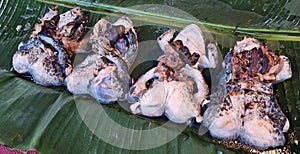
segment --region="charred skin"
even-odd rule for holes
[[[175,49],[181,52],[186,56],[188,60],[192,65],[196,65],[196,64],[198,61],[200,57],[200,54],[196,53],[191,54],[189,51],[188,47],[183,45],[182,41],[180,40],[175,40],[177,41],[173,41],[172,44]]]
[[[13,57],[13,64],[14,70],[21,74],[28,74],[32,77],[33,81],[39,84],[46,86],[58,86],[62,85],[65,78],[72,69],[72,66],[70,62],[70,59],[67,53],[60,45],[56,44],[48,44],[49,42],[44,42],[36,37],[31,39],[26,42],[20,44],[16,52]],[[43,39],[52,40],[52,38],[47,37],[43,35]]]
[[[205,44],[202,31],[201,30],[197,25],[193,24],[187,26],[182,30],[181,30],[177,36],[173,39],[175,32],[175,30],[169,30],[165,32],[159,37],[158,36],[157,41],[160,47],[165,53],[169,52],[170,53],[178,52],[183,54],[188,62],[194,67],[199,69],[208,68],[215,68],[218,62],[218,52],[215,44],[211,43],[210,42],[207,46],[207,50],[206,52],[205,45]],[[206,54],[207,51],[207,56]]]
[[[58,42],[63,38],[61,37],[66,37],[75,42],[77,42],[81,39],[82,39],[85,33],[84,27],[85,19],[86,21],[85,16],[82,10],[78,7],[59,15],[58,13],[58,9],[57,7],[49,8],[49,12],[45,14],[45,15],[41,20],[40,18],[41,23],[35,25],[35,28],[31,36],[32,37],[38,36],[39,34],[46,35],[53,38]]]
[[[49,9],[49,12],[45,14],[45,16],[41,19],[41,23],[40,24],[36,24],[33,32],[32,33],[31,37],[37,37],[40,35],[44,35],[53,38],[53,39],[64,47],[71,56],[74,52],[79,52],[80,48],[80,45],[84,42],[83,38],[85,34],[85,20],[86,22],[85,16],[82,10],[78,7],[59,15],[58,12],[58,7],[54,7]]]
[[[93,35],[91,37],[92,43],[93,41],[93,51],[100,54],[104,55],[108,52],[112,52],[124,60],[129,68],[133,63],[137,55],[137,51],[138,45],[137,35],[133,27],[133,24],[131,20],[127,17],[123,16],[114,23],[110,23],[110,22],[104,19],[99,20],[94,27],[93,31]]]

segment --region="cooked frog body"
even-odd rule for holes
[[[208,87],[202,85],[206,85],[204,80],[200,71],[184,63],[178,55],[168,52],[158,58],[159,62],[157,67],[153,68],[146,73],[138,79],[136,83],[131,87],[130,92],[130,97],[132,101],[131,110],[134,114],[140,114],[151,117],[155,117],[165,115],[172,121],[176,123],[189,123],[192,118],[196,118],[197,122],[201,122],[202,118],[199,113],[199,108],[201,103],[208,93]],[[197,85],[198,90],[199,91],[195,92],[193,84]],[[200,74],[201,78],[198,78]]]
[[[94,77],[94,75],[93,73],[96,67],[96,63],[100,57],[101,56],[97,54],[93,54],[86,57],[84,61],[83,61],[73,69],[72,73],[65,79],[65,84],[70,92],[74,94],[87,94],[89,93],[88,86],[90,82]]]
[[[156,117],[161,116],[164,114],[165,110],[166,92],[167,92],[165,88],[164,82],[156,80],[154,80],[153,83],[151,83],[152,88],[148,90],[147,90],[146,86],[145,88],[144,91],[139,91],[139,96],[136,95],[134,96],[137,102],[131,105],[130,108],[133,114],[141,114],[150,117]],[[147,85],[146,84],[142,84],[141,81],[138,84],[145,86]],[[137,90],[136,88],[135,91]]]
[[[68,75],[69,75],[72,70],[72,66],[71,62],[70,57],[68,54],[61,45],[56,42],[53,38],[42,35],[39,35],[40,40],[46,45],[50,45],[50,49],[52,46],[53,53],[54,54],[58,57],[58,61],[62,68],[63,73],[67,76]],[[51,56],[52,52],[49,53]]]
[[[76,66],[71,74],[67,77],[65,81],[65,85],[67,86],[68,90],[74,94],[89,94],[101,103],[105,104],[109,104],[113,103],[117,101],[126,99],[126,94],[128,93],[129,87],[131,83],[130,77],[128,73],[126,64],[121,58],[110,55],[102,56],[98,54],[89,55],[83,62]]]
[[[199,27],[192,24],[183,29],[175,38],[173,42],[169,42],[174,36],[175,30],[169,30],[162,34],[157,40],[160,47],[164,52],[164,54],[158,58],[158,66],[150,70],[138,79],[136,83],[130,88],[130,100],[134,103],[131,107],[132,112],[135,114],[140,114],[152,117],[157,116],[165,115],[172,121],[176,123],[189,123],[192,118],[196,118],[196,122],[202,122],[202,117],[200,111],[202,101],[207,97],[209,90],[200,70],[198,69],[207,68],[212,68],[216,66],[217,62],[216,62],[218,54],[216,46],[212,44],[207,45],[209,58],[206,57],[205,45],[202,33]],[[196,84],[197,90],[193,89]]]
[[[171,82],[166,82],[165,86],[168,91],[167,92],[168,95],[166,100],[165,109],[165,114],[168,119],[176,123],[188,123],[191,119],[196,117],[201,119],[201,118],[197,116],[199,115],[198,110],[198,105],[199,107],[201,102],[198,101],[194,98],[192,85],[190,85],[185,82],[173,81],[169,81]]]
[[[40,35],[40,37],[35,37],[27,41],[20,44],[16,52],[13,57],[12,63],[15,71],[22,74],[29,74],[32,78],[33,81],[39,84],[46,86],[58,86],[62,84],[65,78],[69,73],[72,69],[70,58],[66,51],[57,43],[53,43],[53,39],[49,37]]]
[[[126,17],[122,17],[113,24],[104,19],[99,20],[95,26],[94,25],[93,33],[90,37],[94,54],[89,56],[79,65],[78,65],[66,80],[67,89],[74,94],[89,94],[99,102],[105,104],[109,104],[126,99],[131,83],[131,79],[128,72],[128,68],[134,61],[137,51],[137,37],[133,27],[132,21]]]
[[[119,19],[113,24],[104,19],[99,20],[93,29],[93,33],[90,38],[92,45],[92,50],[96,53],[92,56],[88,56],[86,60],[81,63],[71,74],[66,80],[66,84],[70,92],[77,94],[89,94],[99,102],[105,104],[109,104],[126,99],[131,83],[131,79],[128,72],[128,69],[134,61],[137,54],[138,43],[136,34],[133,28],[133,23],[129,18],[124,16]]]
[[[256,92],[246,93],[245,104],[245,113],[243,121],[244,122],[241,129],[241,133],[239,137],[241,141],[251,146],[256,147],[260,149],[265,149],[266,147],[270,147],[283,146],[285,142],[285,138],[283,133],[288,131],[289,126],[289,122],[287,118],[283,113],[279,107],[276,100],[273,96],[269,95],[260,95]]]
[[[19,44],[18,51],[14,54],[12,62],[14,70],[21,74],[30,75],[34,82],[46,86],[59,86],[63,84],[64,80],[70,73],[72,71],[71,56],[78,46],[80,41],[85,33],[84,26],[85,18],[83,13],[80,8],[75,8],[60,15],[58,13],[58,8],[53,6],[44,16],[41,20],[41,24],[36,24],[35,29],[32,33],[31,38],[27,41],[23,42]],[[72,46],[72,48],[68,47]]]
[[[130,67],[133,63],[137,55],[138,44],[137,35],[133,27],[133,23],[128,17],[124,16],[120,18],[114,23],[111,23],[108,21],[104,19],[99,20],[95,25],[93,30],[93,34],[91,37],[91,39],[93,43],[93,48],[94,52],[101,54],[105,54],[107,52],[114,52],[114,53],[125,61],[128,67]]]
[[[281,146],[284,145],[285,140],[283,132],[287,132],[289,125],[289,121],[283,113],[278,105],[276,100],[272,94],[267,94],[260,91],[251,91],[239,88],[234,84],[227,84],[225,92],[225,98],[220,98],[221,93],[211,96],[211,101],[207,110],[205,111],[203,124],[208,127],[211,135],[216,138],[227,140],[237,139],[246,144],[259,149],[265,149],[271,147]]]
[[[218,90],[211,95],[207,110],[204,113],[203,118],[204,116],[203,124],[208,127],[211,135],[216,138],[226,140],[237,139],[250,146],[263,150],[272,147],[283,146],[285,142],[285,138],[283,133],[288,131],[289,125],[289,121],[280,108],[276,99],[273,94],[272,84],[283,81],[291,77],[292,73],[290,63],[287,57],[283,56],[278,56],[273,53],[260,44],[258,40],[250,38],[245,38],[244,40],[238,41],[233,50],[228,53],[224,59],[223,64],[224,69]]]
[[[94,72],[95,78],[92,79],[89,84],[88,87],[90,95],[92,96],[98,101],[105,104],[108,104],[116,102],[116,101],[125,100],[131,83],[131,80],[127,70],[128,70],[126,63],[119,57],[114,55],[107,55],[105,56],[106,57],[102,56],[100,58],[97,62],[96,68]]]

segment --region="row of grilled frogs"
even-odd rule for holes
[[[284,133],[288,131],[289,127],[289,121],[280,108],[275,96],[273,96],[273,91],[272,84],[284,81],[292,76],[290,60],[285,56],[278,56],[261,44],[258,40],[251,38],[245,38],[244,40],[238,41],[234,48],[225,56],[223,63],[223,72],[218,89],[215,93],[211,94],[210,99],[206,105],[206,109],[203,116],[203,124],[208,128],[211,135],[217,139],[226,140],[238,140],[247,145],[262,150],[273,147],[282,146],[285,144],[285,140]]]
[[[61,14],[58,13],[58,7],[52,7],[43,17],[40,24],[36,24],[34,30],[31,35],[29,40],[21,43],[13,57],[12,62],[14,70],[23,75],[30,76],[35,83],[46,86],[57,86],[66,85],[69,91],[74,94],[89,94],[102,103],[112,103],[119,100],[125,99],[128,92],[131,81],[128,71],[128,67],[132,65],[137,55],[137,50],[138,44],[137,39],[137,35],[133,27],[132,21],[127,17],[122,17],[113,24],[103,18],[94,26],[93,33],[90,37],[84,37],[86,32],[85,27],[86,17],[82,10],[77,7]],[[94,55],[90,55],[79,65],[73,69],[73,65],[71,61],[72,56],[79,52],[86,52],[84,47],[88,44],[92,47]]]
[[[130,97],[133,104],[129,107],[133,113],[153,117],[164,115],[172,121],[176,123],[188,123],[192,118],[196,118],[196,122],[201,122],[208,128],[211,135],[215,138],[223,140],[238,140],[247,145],[261,150],[284,145],[285,141],[284,133],[288,132],[289,126],[289,121],[280,108],[278,103],[273,93],[272,85],[290,78],[292,75],[290,62],[288,58],[282,55],[278,56],[261,44],[258,40],[250,38],[246,38],[242,41],[238,41],[236,46],[226,56],[223,62],[223,71],[217,91],[210,95],[210,99],[206,100],[209,91],[200,71],[203,68],[214,68],[217,63],[217,51],[214,44],[207,45],[208,59],[205,55],[205,50],[203,38],[199,29],[194,25],[190,25],[184,28],[173,40],[174,30],[170,30],[161,35],[157,40],[159,45],[165,54],[159,57],[157,67],[153,68],[140,77],[130,90]],[[196,84],[197,90],[193,88]],[[202,118],[201,111],[204,113]],[[201,47],[195,45],[201,44]]]
[[[217,49],[214,44],[208,44],[206,48],[203,35],[199,27],[193,24],[186,27],[173,39],[175,30],[169,30],[160,36],[157,41],[164,54],[158,58],[158,65],[143,75],[131,86],[132,82],[128,72],[136,57],[138,48],[137,35],[133,27],[132,21],[127,17],[122,17],[113,24],[103,18],[94,26],[93,33],[88,39],[92,46],[93,53],[73,69],[70,57],[80,50],[80,46],[84,41],[83,36],[85,32],[85,17],[80,8],[75,8],[58,16],[57,6],[50,9],[41,20],[41,24],[37,24],[29,40],[19,45],[18,50],[13,57],[13,67],[19,74],[29,74],[34,82],[47,86],[57,86],[65,84],[70,92],[74,94],[89,94],[101,103],[108,104],[121,100],[128,99],[130,103],[134,103],[130,107],[132,113],[153,117],[165,115],[172,121],[176,123],[188,123],[195,117],[197,122],[202,122],[207,127],[213,137],[224,140],[237,139],[246,144],[261,149],[283,145],[285,141],[283,133],[289,129],[289,121],[282,112],[273,94],[272,84],[282,81],[291,77],[291,70],[288,58],[283,56],[278,56],[269,51],[255,39],[245,39],[237,43],[234,49],[227,54],[223,63],[224,69],[218,91],[210,95],[210,100],[205,100],[209,93],[209,89],[201,73],[202,68],[216,68],[218,58]],[[210,103],[205,104],[205,111],[202,118],[201,111],[202,101]]]

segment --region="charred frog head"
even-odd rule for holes
[[[41,23],[35,25],[35,28],[31,36],[31,37],[35,37],[39,35],[45,35],[51,37],[56,41],[60,43],[67,51],[70,54],[77,51],[82,41],[85,34],[85,29],[84,25],[86,21],[85,15],[81,9],[81,8],[77,7],[62,14],[58,14],[58,7],[54,7],[49,9],[49,12],[45,14],[45,16],[41,19]]]
[[[102,54],[105,54],[105,52],[113,52],[120,57],[125,61],[128,67],[130,67],[133,63],[137,55],[137,51],[138,45],[137,35],[133,27],[133,23],[132,22],[128,17],[124,16],[120,18],[114,23],[110,23],[108,20],[102,19],[96,23],[93,30],[93,34],[91,37],[91,39],[93,43],[93,48],[94,52]]]
[[[193,24],[189,25],[179,32],[179,34],[173,39],[175,31],[176,30],[169,30],[164,33],[159,37],[158,37],[157,41],[160,47],[165,53],[167,52],[171,52],[178,51],[182,53],[186,56],[187,62],[188,60],[190,64],[196,68],[215,68],[218,62],[217,63],[218,57],[218,52],[216,47],[215,44],[211,43],[207,45],[208,58],[206,55],[206,52],[204,39],[203,34],[201,30],[197,25]]]

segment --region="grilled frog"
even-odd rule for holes
[[[213,137],[224,140],[232,140],[237,139],[248,145],[256,148],[262,150],[272,147],[283,146],[285,142],[284,133],[288,131],[289,127],[289,121],[282,111],[274,95],[272,85],[285,80],[291,78],[292,73],[289,59],[282,55],[278,56],[261,44],[258,40],[251,38],[245,38],[244,40],[238,41],[234,48],[225,56],[223,63],[223,75],[220,81],[219,89],[210,96],[210,102],[204,114],[204,119],[203,124],[208,127],[210,133]]]
[[[208,93],[208,87],[205,82],[200,71],[194,68],[187,64],[176,54],[168,52],[158,58],[158,66],[153,68],[140,77],[136,82],[130,89],[130,97],[133,103],[130,107],[132,113],[137,114],[141,114],[150,117],[155,117],[165,115],[170,120],[176,123],[189,123],[194,117],[198,122],[202,122],[202,117],[199,112],[201,103]],[[194,87],[195,84],[197,87],[197,91]]]
[[[87,57],[81,64],[77,66],[66,80],[66,85],[69,91],[75,94],[89,94],[99,102],[105,104],[109,104],[126,99],[131,83],[131,79],[128,72],[128,69],[134,61],[137,54],[138,43],[136,34],[133,28],[133,22],[126,16],[122,17],[113,24],[104,19],[99,20],[94,27],[93,32],[90,38],[94,54]]]
[[[39,84],[46,86],[58,86],[62,85],[66,77],[72,70],[71,55],[77,49],[68,47],[74,43],[77,47],[79,42],[85,33],[84,28],[84,15],[81,9],[78,7],[59,15],[57,7],[52,7],[44,16],[41,20],[41,24],[36,24],[35,29],[32,34],[29,40],[20,43],[18,49],[14,55],[12,61],[12,63],[14,70],[21,74],[28,75],[32,78],[33,81]],[[68,40],[67,42],[64,40]]]

